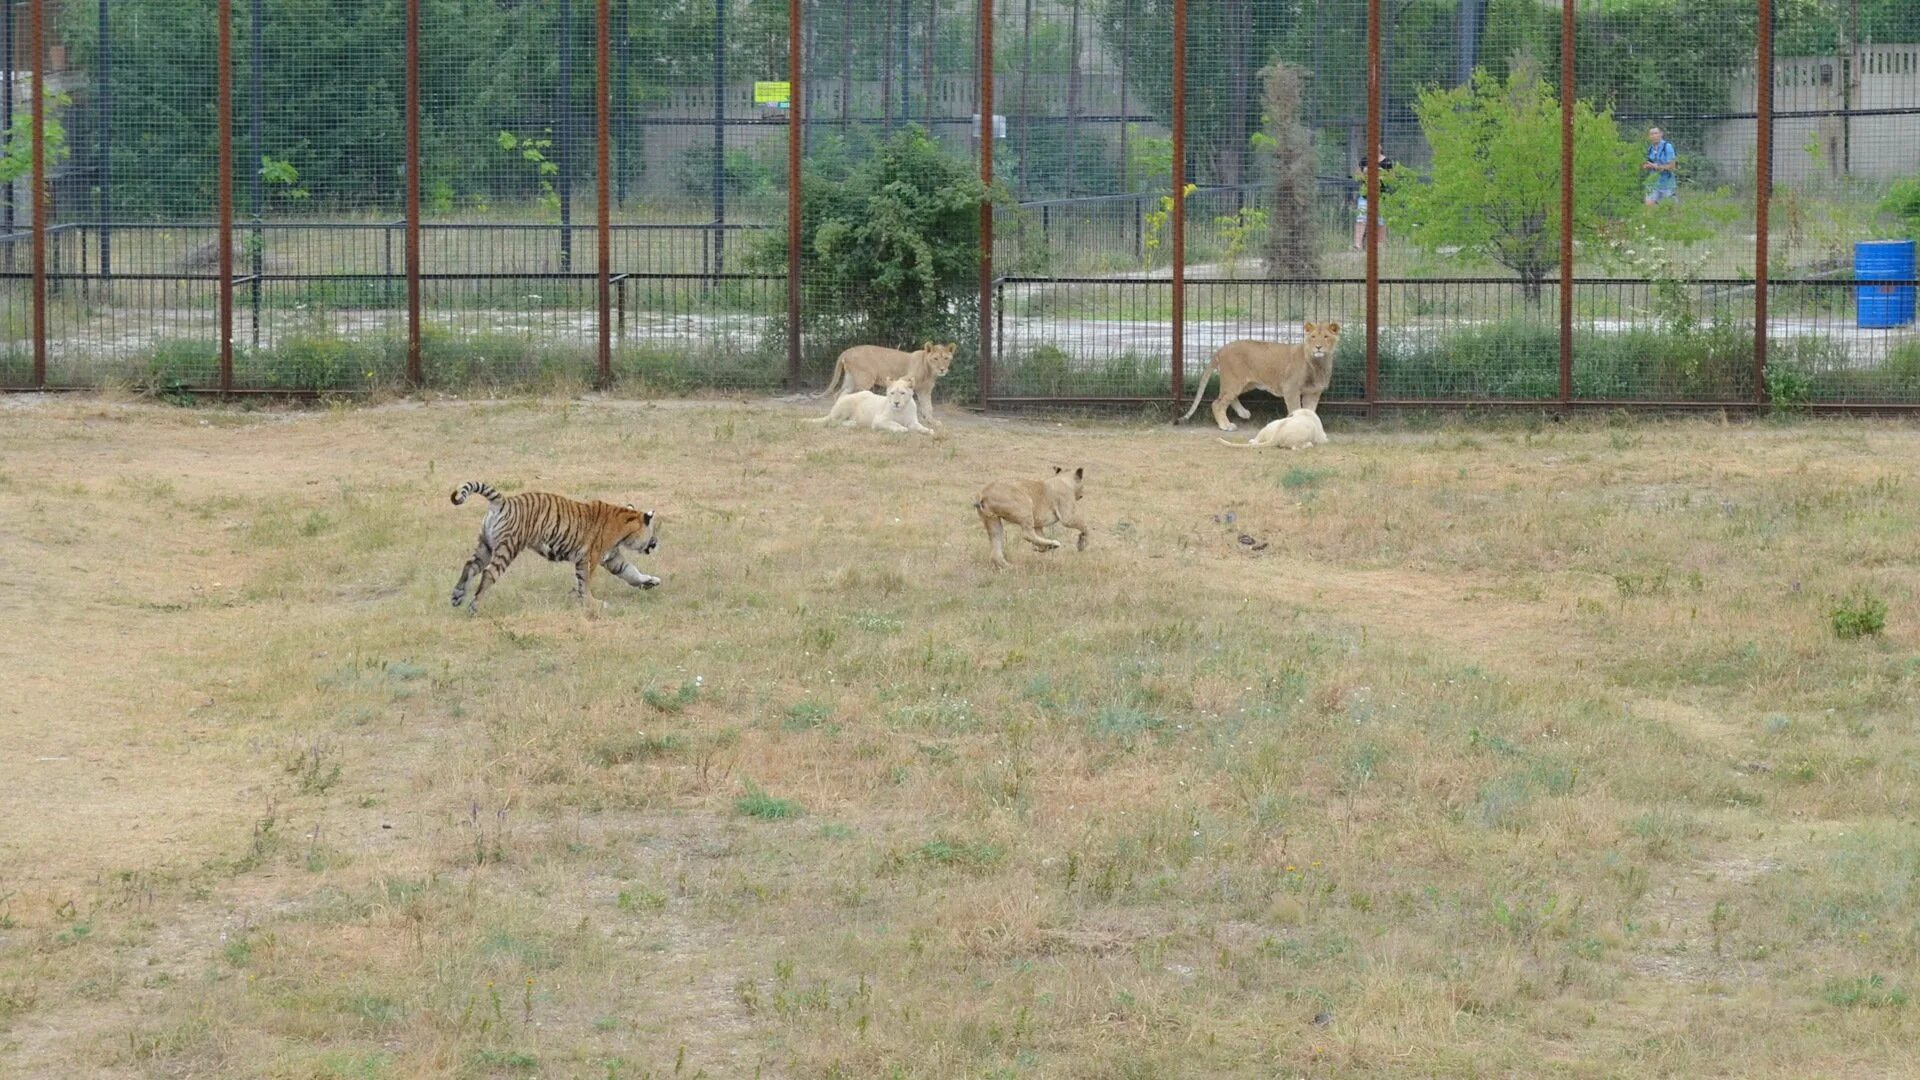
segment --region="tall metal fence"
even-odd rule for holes
[[[1188,400],[1212,351],[1236,338],[1297,342],[1306,323],[1339,323],[1334,402],[1920,406],[1913,236],[1920,228],[1920,5],[1907,0],[845,0],[0,0],[0,389],[136,384],[163,392],[352,392],[383,385],[463,386],[564,381],[660,388],[817,386],[845,346],[955,343],[954,395],[995,404]]]

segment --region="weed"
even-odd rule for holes
[[[325,739],[314,738],[287,763],[286,771],[295,778],[299,791],[304,794],[323,794],[341,779],[342,766],[334,757],[333,745]]]

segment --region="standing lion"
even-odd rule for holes
[[[1226,414],[1229,407],[1243,419],[1252,415],[1237,399],[1250,388],[1262,389],[1283,397],[1289,414],[1302,408],[1314,410],[1331,380],[1333,355],[1337,346],[1341,325],[1335,321],[1322,324],[1304,323],[1305,342],[1285,344],[1248,340],[1234,341],[1218,349],[1199,379],[1194,402],[1182,419],[1190,419],[1198,408],[1214,370],[1220,373],[1220,392],[1211,407],[1217,426],[1224,431],[1237,430]]]

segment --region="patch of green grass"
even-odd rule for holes
[[[735,802],[735,811],[742,815],[765,821],[790,820],[803,815],[804,809],[796,802],[774,797],[749,781],[745,785],[746,793]]]
[[[942,835],[924,843],[914,850],[914,856],[924,862],[944,867],[971,869],[985,868],[1000,862],[1004,855],[1003,849],[990,843],[960,840]]]
[[[831,708],[818,702],[802,701],[789,705],[781,725],[787,731],[803,731],[815,728],[826,722],[832,715]]]
[[[607,737],[596,742],[593,747],[594,758],[603,766],[623,765],[669,755],[684,748],[684,740],[676,735],[660,735],[636,731]]]
[[[655,687],[649,687],[642,692],[642,699],[650,706],[660,712],[671,715],[682,712],[699,698],[703,685],[703,679],[697,678],[682,682],[678,687],[671,691],[664,691]]]
[[[1831,979],[1822,988],[1821,997],[1827,1004],[1839,1008],[1889,1008],[1906,1006],[1910,1000],[1908,992],[1902,987],[1889,984],[1883,976],[1875,974],[1868,977]]]
[[[1285,489],[1292,491],[1315,488],[1330,474],[1328,470],[1298,466],[1294,466],[1287,469],[1280,479],[1280,485]]]

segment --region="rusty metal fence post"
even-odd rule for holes
[[[610,0],[597,0],[596,21],[596,140],[597,256],[596,280],[597,296],[597,380],[602,389],[610,387],[612,379],[611,216],[610,187],[610,60]]]
[[[407,378],[410,385],[417,388],[424,382],[421,288],[421,171],[420,0],[406,0],[405,65],[405,182],[405,263],[408,325]]]
[[[993,181],[994,159],[994,0],[981,0],[979,19],[978,125],[980,178],[983,185],[990,187]],[[983,406],[990,400],[993,390],[992,304],[994,207],[990,194],[983,200],[980,210],[978,393]]]
[[[233,390],[233,204],[232,83],[231,0],[217,0],[217,47],[216,58],[218,91],[217,112],[218,145],[217,184],[219,351],[219,390],[226,394]]]
[[[47,218],[45,140],[45,89],[44,0],[29,0],[28,48],[32,58],[33,70],[30,86],[32,97],[31,107],[32,241],[33,368],[32,383],[37,388],[45,388],[47,381],[48,332],[47,327]],[[9,85],[4,91],[11,97],[15,89]]]
[[[1772,183],[1772,130],[1775,79],[1773,57],[1773,0],[1758,0],[1756,67],[1755,227],[1754,364],[1754,400],[1764,406],[1769,400],[1767,381],[1770,200]]]
[[[803,49],[802,0],[788,0],[789,12],[788,89],[787,190],[787,381],[790,389],[799,389],[802,364],[802,340],[801,335],[802,295],[801,284],[802,202],[801,195],[804,92],[802,83]]]
[[[1172,9],[1171,140],[1171,305],[1170,393],[1175,406],[1184,396],[1186,121],[1186,55],[1188,16],[1186,0],[1174,0]]]
[[[1575,54],[1575,0],[1562,0],[1561,69],[1561,143],[1559,335],[1559,396],[1562,407],[1571,405],[1573,392],[1573,349],[1574,259],[1573,227],[1575,196],[1574,114],[1576,89]]]
[[[1368,0],[1367,56],[1367,140],[1365,251],[1365,399],[1370,406],[1379,400],[1379,360],[1378,337],[1379,309],[1379,226],[1381,219],[1379,163],[1382,137],[1381,7],[1380,0]]]

